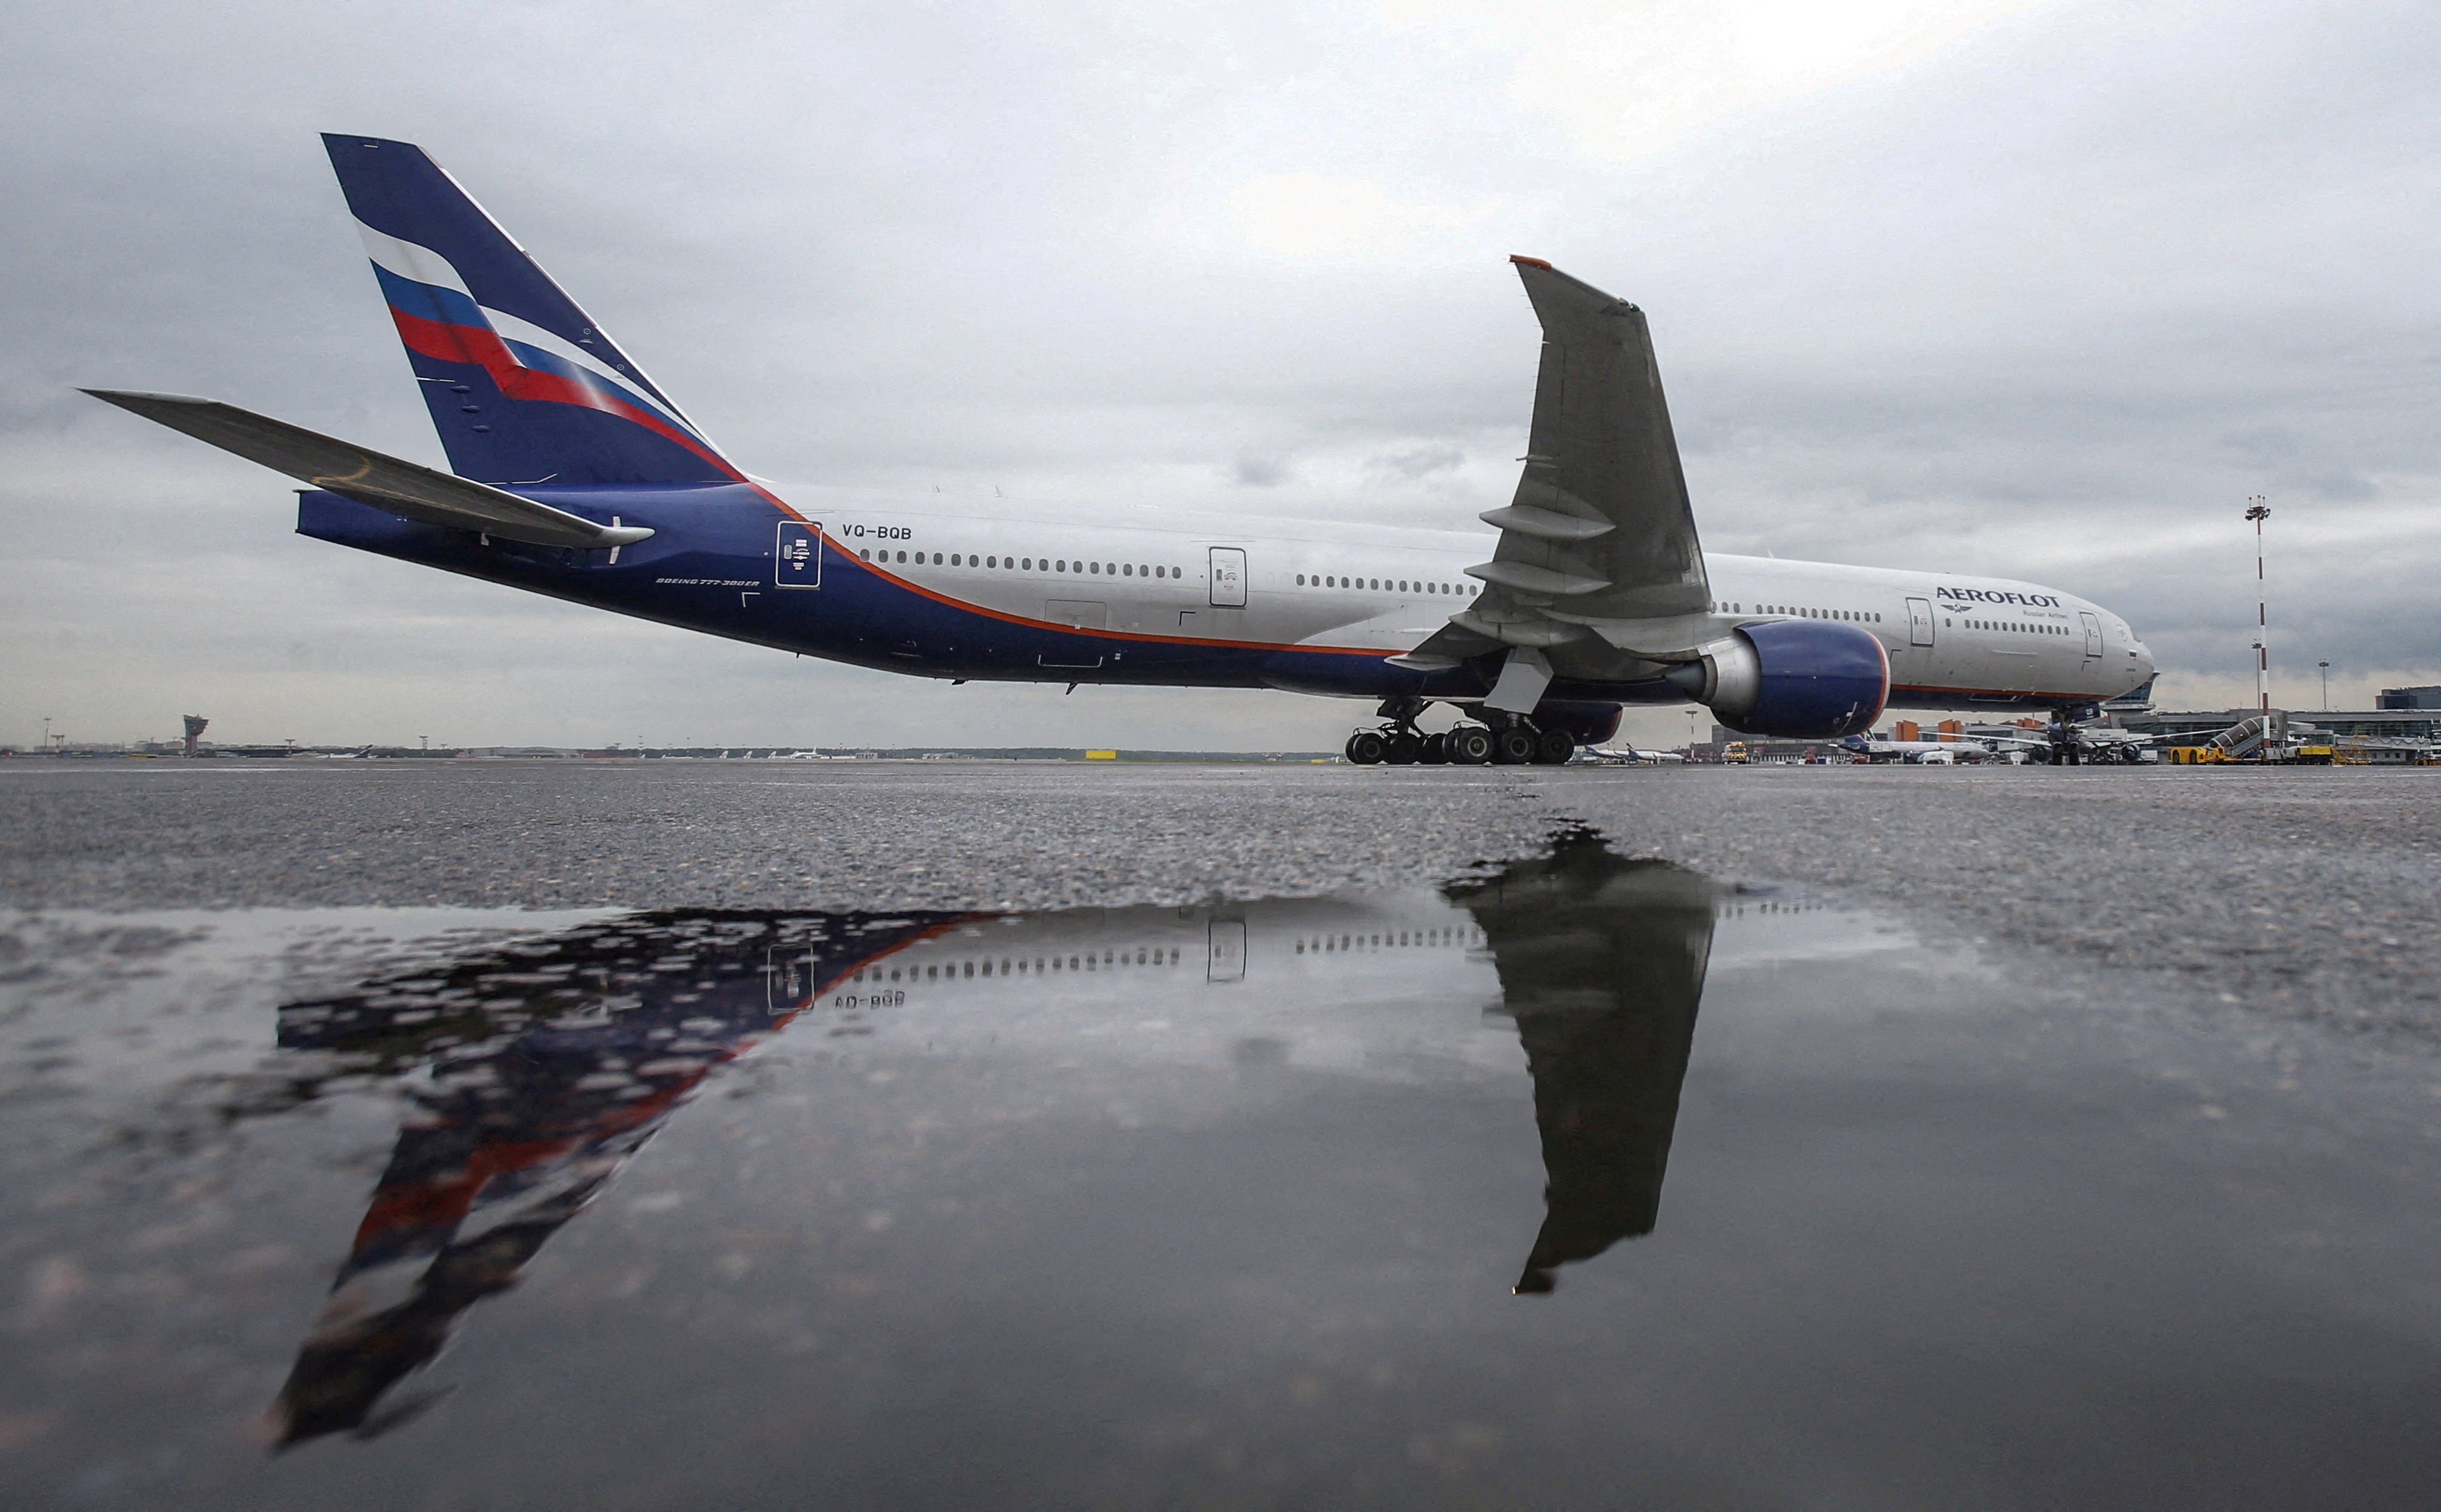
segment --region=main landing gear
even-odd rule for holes
[[[1358,729],[1348,737],[1344,756],[1351,765],[1564,765],[1573,756],[1577,743],[1569,732],[1559,728],[1540,729],[1522,716],[1472,709],[1485,722],[1462,722],[1444,733],[1425,734],[1414,729],[1414,720],[1427,707],[1422,700],[1385,700],[1379,712],[1393,723],[1385,728]]]

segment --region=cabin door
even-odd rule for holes
[[[2104,639],[2101,624],[2096,613],[2080,611],[2080,618],[2084,628],[2085,656],[2088,657],[2099,657],[2104,655]]]
[[[1213,918],[1208,924],[1207,982],[1232,982],[1243,981],[1246,973],[1248,947],[1248,927],[1243,919]]]
[[[778,522],[774,554],[774,586],[784,588],[819,588],[821,581],[821,560],[819,525],[797,521]]]
[[[1929,647],[1935,643],[1933,609],[1929,600],[1909,597],[1906,602],[1908,606],[1911,646]]]
[[[1247,602],[1245,551],[1240,548],[1209,548],[1209,603],[1220,607],[1244,607]]]

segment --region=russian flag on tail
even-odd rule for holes
[[[491,483],[690,483],[740,481],[743,477],[572,299],[420,147],[378,138],[325,134],[325,144],[455,473]]]

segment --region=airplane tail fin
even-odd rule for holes
[[[499,483],[729,482],[742,477],[606,333],[424,151],[409,143],[326,133],[324,142],[454,472],[463,477]]]

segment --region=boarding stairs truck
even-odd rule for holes
[[[2335,751],[2325,733],[2308,723],[2291,723],[2288,711],[2276,710],[2241,720],[2201,746],[2168,748],[2163,758],[2177,764],[2204,765],[2237,764],[2255,765],[2332,765]]]

